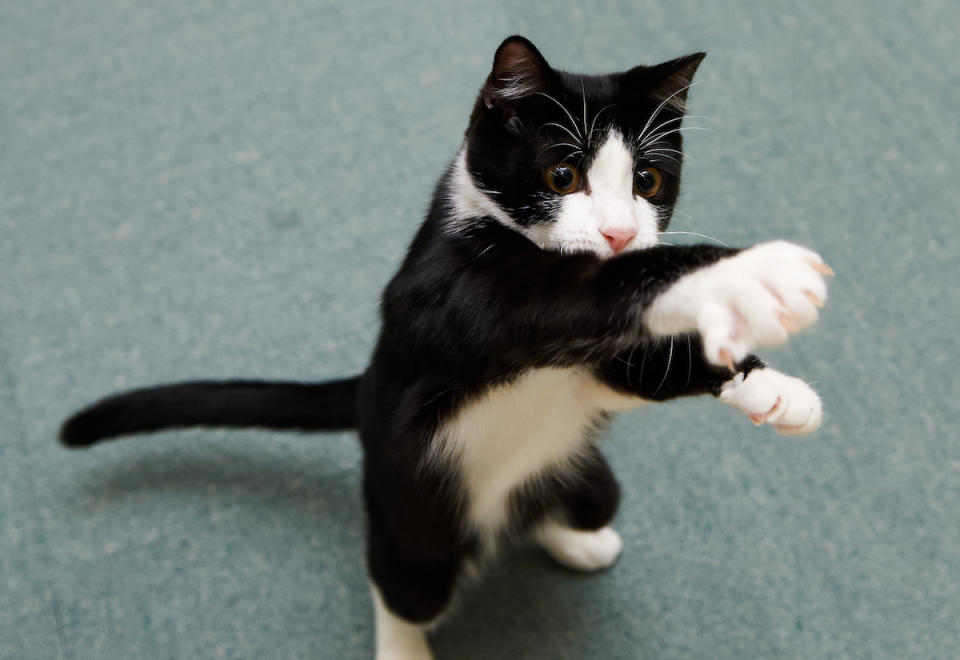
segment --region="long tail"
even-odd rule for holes
[[[358,426],[357,400],[360,376],[314,384],[287,382],[233,381],[214,382],[204,381],[171,384],[129,391],[108,397],[75,414],[65,421],[60,430],[60,442],[67,447],[86,447],[99,441],[124,435],[195,426],[228,427],[255,427],[303,431],[352,429]]]

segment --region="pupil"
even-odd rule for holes
[[[574,176],[572,170],[567,167],[557,167],[554,172],[554,182],[556,186],[562,189],[567,188],[573,181]]]
[[[637,173],[636,182],[637,188],[642,191],[646,191],[652,189],[656,182],[655,177],[651,172],[645,170]]]

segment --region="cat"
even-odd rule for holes
[[[59,436],[67,447],[83,447],[114,436],[190,426],[259,427],[311,431],[358,428],[364,451],[363,492],[366,506],[367,562],[375,611],[377,660],[431,658],[424,630],[443,615],[461,578],[511,539],[532,538],[561,564],[588,572],[608,567],[619,557],[623,541],[610,525],[618,507],[619,485],[597,446],[597,434],[612,413],[652,402],[706,393],[741,410],[756,424],[768,424],[785,433],[806,434],[820,427],[821,400],[805,382],[766,367],[750,350],[782,344],[793,333],[815,322],[827,295],[824,276],[833,272],[813,250],[779,240],[741,249],[704,245],[673,246],[661,243],[680,190],[684,104],[703,53],[609,75],[577,75],[551,68],[531,41],[514,35],[497,47],[491,71],[476,100],[460,151],[438,181],[427,216],[382,298],[382,327],[369,367],[359,376],[321,383],[191,382],[135,390],[106,398],[66,420]]]

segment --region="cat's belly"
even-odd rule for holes
[[[518,487],[548,469],[569,469],[578,453],[587,447],[588,432],[603,411],[622,410],[642,403],[641,399],[618,394],[585,371],[577,368],[547,368],[528,371],[510,384],[492,389],[457,413],[436,436],[438,457],[453,464],[460,472],[467,502],[468,525],[486,541],[494,541],[509,519],[509,495]]]

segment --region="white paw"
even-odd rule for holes
[[[833,272],[814,251],[788,242],[776,241],[761,244],[682,277],[652,304],[644,320],[653,334],[672,335],[696,330],[701,334],[707,360],[714,364],[732,367],[756,347],[781,345],[792,334],[812,324],[818,319],[818,308],[826,301],[827,291],[823,276]]]
[[[543,524],[537,531],[537,540],[546,551],[558,562],[572,569],[588,572],[596,571],[608,567],[614,563],[622,551],[622,540],[619,534],[609,526],[593,531],[576,530],[551,521]]]
[[[816,392],[804,381],[769,368],[753,369],[745,379],[741,373],[724,385],[720,395],[721,400],[738,408],[750,417],[755,424],[769,424],[782,433],[792,435],[804,435],[812,433],[818,429],[822,420],[822,403]]]

